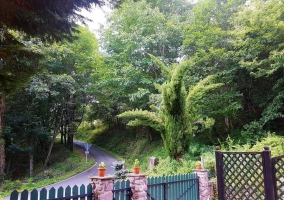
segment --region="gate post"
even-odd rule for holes
[[[129,178],[131,190],[132,191],[132,195],[131,200],[147,200],[147,181],[146,174],[138,174],[131,173],[127,174],[127,176],[128,180]]]
[[[212,193],[208,190],[212,188],[210,188],[208,182],[209,184],[208,177],[208,171],[206,169],[202,169],[198,170],[196,169],[195,168],[194,173],[196,173],[199,179],[198,182],[199,180],[199,200],[206,200],[210,199],[210,195]]]
[[[113,183],[114,177],[112,176],[108,176],[104,177],[94,176],[95,177],[90,177],[90,179],[92,186],[92,190],[94,197],[95,200],[109,200],[113,199],[113,191],[112,193],[113,187]]]
[[[216,163],[217,180],[218,197],[218,200],[225,200],[225,192],[224,190],[225,186],[224,181],[224,177],[223,164],[222,153],[219,146],[217,146],[215,151]]]
[[[268,146],[265,146],[264,149],[262,156],[263,156],[262,162],[264,175],[264,179],[265,195],[265,199],[268,200],[274,200],[274,192],[272,176],[272,170],[271,151],[270,151]]]

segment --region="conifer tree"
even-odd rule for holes
[[[137,125],[149,126],[160,132],[165,148],[170,156],[178,160],[187,152],[192,138],[195,127],[194,123],[198,121],[201,123],[211,122],[212,126],[212,119],[208,120],[201,120],[196,108],[195,107],[201,99],[209,91],[223,85],[220,83],[213,83],[215,76],[209,76],[190,88],[189,91],[186,91],[184,80],[185,73],[194,64],[189,60],[183,62],[172,66],[168,68],[160,61],[152,55],[150,55],[154,62],[161,70],[167,80],[161,85],[155,85],[162,97],[161,107],[156,107],[152,106],[153,111],[137,110],[127,111],[119,115],[118,117],[134,119],[128,122],[128,126],[139,126]]]

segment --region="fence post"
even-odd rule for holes
[[[140,174],[128,173],[127,176],[130,182],[131,192],[132,190],[132,195],[131,200],[147,200],[147,181],[146,174]]]
[[[194,173],[196,173],[199,179],[199,200],[206,200],[210,199],[211,195],[211,191],[208,190],[213,187],[209,187],[208,172],[206,169],[196,169],[195,168]]]
[[[92,186],[92,190],[94,197],[95,200],[109,200],[113,199],[113,191],[112,193],[113,187],[113,181],[114,177],[113,176],[109,176],[103,177],[93,176],[95,177],[90,177],[91,184]]]
[[[225,200],[225,193],[224,189],[225,187],[224,183],[224,179],[223,164],[222,153],[220,149],[221,148],[217,146],[215,152],[216,164],[217,180],[218,197],[218,200]]]
[[[263,167],[264,177],[265,197],[266,200],[274,200],[274,192],[272,176],[272,170],[271,151],[270,151],[268,146],[266,146],[264,147],[262,163]]]

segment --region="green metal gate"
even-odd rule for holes
[[[147,199],[150,200],[199,200],[199,189],[198,178],[197,174],[184,174],[180,175],[174,175],[170,176],[158,177],[148,178],[148,184]]]

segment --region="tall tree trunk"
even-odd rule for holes
[[[33,171],[34,159],[34,155],[32,150],[30,153],[29,151],[29,159],[30,157],[29,164],[30,162],[29,167],[29,173],[30,177],[33,176]]]
[[[5,161],[5,141],[2,137],[2,129],[4,124],[3,122],[4,116],[4,112],[6,108],[6,96],[5,92],[2,92],[2,95],[0,107],[0,177],[2,174],[2,176],[4,175]]]
[[[63,109],[62,109],[60,114],[58,118],[59,119],[54,121],[58,123],[57,124],[54,131],[53,136],[48,152],[46,159],[44,163],[43,169],[45,169],[46,168],[50,158],[53,147],[56,137],[58,134],[60,130],[60,128],[62,125],[62,121]]]
[[[2,130],[3,126],[3,122],[4,114],[6,107],[6,95],[3,91],[2,95],[0,109],[0,133]]]
[[[44,163],[43,169],[44,169],[46,168],[49,161],[50,157],[53,147],[56,137],[59,132],[60,128],[59,127],[61,126],[57,126],[55,130],[54,131],[53,137],[50,145],[46,159]]]

